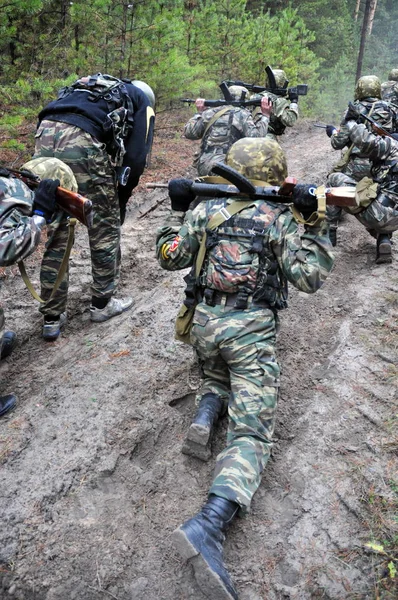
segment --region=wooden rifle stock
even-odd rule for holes
[[[75,218],[87,227],[91,227],[93,223],[93,209],[91,200],[85,197],[80,194],[61,187],[58,187],[56,191],[56,202],[58,206],[72,217]],[[20,170],[8,169],[8,171],[17,178],[24,182],[27,186],[33,190],[39,186],[40,178],[26,170]]]

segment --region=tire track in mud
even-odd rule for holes
[[[89,324],[89,257],[82,234],[77,241],[71,275],[70,321],[62,338],[52,346],[40,341],[37,311],[18,279],[7,282],[5,293],[10,302],[8,323],[21,332],[14,363],[7,360],[1,371],[9,389],[16,389],[20,397],[17,412],[2,421],[1,437],[7,448],[1,473],[1,507],[5,517],[1,543],[4,565],[0,594],[20,600],[95,600],[110,596],[122,600],[202,600],[192,574],[172,549],[168,537],[175,527],[198,510],[205,499],[215,462],[202,463],[179,452],[195,407],[193,401],[198,379],[191,349],[173,341],[174,319],[182,298],[183,274],[160,271],[154,255],[154,233],[167,211],[166,201],[140,220],[130,211],[123,236],[122,294],[134,295],[134,310],[99,326]],[[353,218],[342,222],[335,269],[321,291],[311,297],[291,289],[290,308],[282,314],[278,354],[283,372],[273,456],[254,501],[251,515],[233,524],[225,546],[226,562],[236,582],[241,600],[263,600],[329,598],[335,600],[373,599],[373,571],[361,547],[368,538],[368,517],[363,500],[367,486],[387,495],[388,470],[397,465],[385,447],[385,423],[397,402],[396,388],[386,376],[386,367],[397,362],[397,347],[384,344],[379,323],[393,319],[397,304],[386,296],[398,292],[397,264],[376,267],[373,263],[373,243]],[[289,158],[289,174],[321,184],[335,157],[323,135],[305,124],[289,133],[283,143]],[[220,426],[214,442],[213,456],[223,448],[226,430],[225,420]],[[157,202],[159,192],[149,192],[136,199],[146,208]]]

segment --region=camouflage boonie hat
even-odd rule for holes
[[[263,181],[271,185],[280,185],[288,175],[287,163],[285,155],[281,147],[275,140],[268,138],[242,138],[233,144],[226,154],[225,163],[230,166],[249,179]]]
[[[285,72],[281,69],[272,69],[275,78],[276,86],[280,88],[283,88],[288,80]],[[266,79],[266,87],[270,87],[270,83],[268,80],[268,76]]]
[[[356,100],[362,100],[366,98],[377,98],[381,99],[381,83],[378,77],[372,75],[359,78],[356,84],[354,98]]]
[[[78,186],[73,172],[69,166],[57,158],[51,157],[40,157],[33,159],[24,164],[22,168],[31,171],[42,179],[60,179],[60,186],[66,189],[76,192],[78,191]]]
[[[245,95],[245,99],[248,99],[249,93],[246,87],[237,85],[232,85],[228,87],[228,88],[233,100],[239,101],[241,98],[243,92]]]
[[[395,68],[390,71],[388,78],[391,81],[398,81],[398,68]]]

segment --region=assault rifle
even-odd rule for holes
[[[381,126],[373,119],[367,115],[361,114],[360,119],[362,118],[371,123],[373,131],[377,134],[384,137],[388,137],[393,139],[398,142],[398,134],[394,134],[386,130]]]
[[[232,168],[222,163],[219,163],[213,167],[212,172],[226,179],[231,184],[225,183],[209,183],[198,181],[192,181],[191,191],[198,196],[203,196],[208,198],[223,197],[230,197],[246,195],[251,199],[256,200],[264,200],[276,203],[283,203],[294,204],[298,210],[304,210],[308,211],[313,205],[309,206],[306,201],[304,206],[302,203],[294,201],[293,194],[294,187],[298,183],[296,178],[290,177],[286,178],[281,186],[270,186],[268,187],[254,186],[251,181]],[[355,187],[350,186],[334,187],[327,187],[321,186],[316,189],[316,195],[319,205],[319,198],[326,197],[326,205],[347,206],[357,206],[355,198]],[[151,189],[158,188],[168,188],[168,184],[156,183],[148,183],[147,187]]]
[[[242,107],[249,106],[261,106],[261,99],[247,100],[245,98],[245,94],[244,92],[239,100],[234,100],[228,88],[227,82],[223,81],[219,86],[224,95],[224,99],[214,100],[205,100],[205,106],[211,108],[221,106],[225,106],[229,105]],[[190,104],[195,103],[195,99],[189,98],[184,98],[179,101]]]
[[[88,227],[91,227],[93,223],[93,210],[91,200],[79,194],[58,186],[56,193],[56,202],[60,208],[71,216],[75,218]],[[40,178],[28,170],[17,170],[8,168],[7,170],[15,177],[24,182],[27,186],[33,190],[39,186]]]

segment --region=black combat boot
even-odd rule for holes
[[[186,439],[182,448],[182,452],[205,461],[209,459],[211,455],[211,440],[214,426],[224,410],[224,402],[218,395],[209,392],[202,396],[197,413],[189,429]]]
[[[376,264],[392,263],[392,244],[391,240],[392,234],[379,234],[377,237],[377,247],[376,260]]]
[[[14,408],[16,404],[16,398],[14,394],[7,394],[9,395],[1,396],[0,399],[0,417],[4,415]]]
[[[172,533],[173,545],[182,557],[186,560],[190,559],[197,582],[203,593],[211,600],[238,600],[238,595],[223,561],[223,545],[225,538],[224,532],[237,513],[240,505],[215,495],[210,495],[208,501],[197,515],[187,521]]]
[[[2,340],[0,358],[2,360],[8,357],[12,352],[15,347],[16,343],[16,333],[12,331],[5,331],[3,335]]]
[[[334,248],[337,244],[337,227],[331,226],[329,228],[329,238],[332,245]]]

